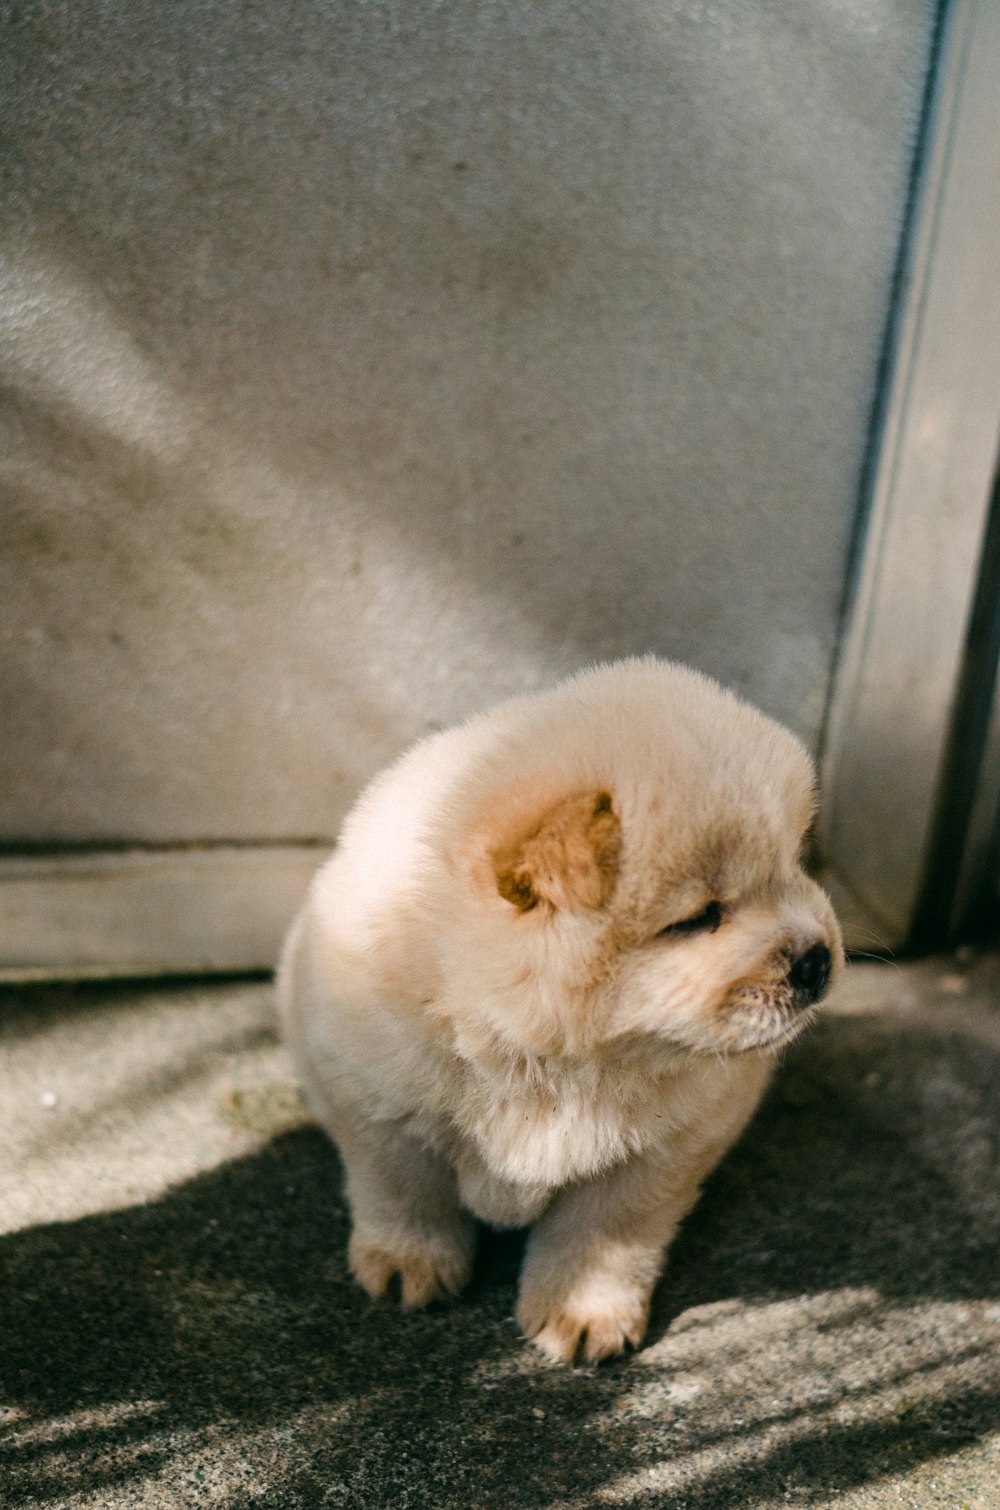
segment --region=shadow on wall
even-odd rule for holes
[[[277,1138],[258,1155],[217,1168],[147,1206],[21,1232],[0,1241],[5,1320],[0,1348],[0,1468],[13,1503],[63,1503],[76,1494],[209,1494],[214,1505],[510,1507],[664,1503],[663,1494],[680,1493],[689,1510],[735,1510],[877,1482],[968,1446],[994,1431],[1000,1404],[995,1343],[998,1290],[994,1227],[1000,1195],[992,1146],[1000,1120],[996,1050],[933,1025],[829,1018],[804,1047],[793,1050],[760,1117],[714,1178],[676,1246],[658,1299],[650,1345],[634,1360],[602,1370],[570,1372],[548,1364],[518,1339],[511,1319],[519,1238],[488,1238],[470,1295],[447,1309],[406,1316],[363,1299],[344,1271],[347,1225],[336,1155],[318,1131],[304,1128]]]
[[[37,692],[15,685],[11,782],[0,779],[0,834],[79,839],[288,838],[327,832],[370,769],[426,728],[596,657],[657,648],[722,675],[811,738],[818,728],[931,13],[886,9],[877,24],[810,2],[790,22],[748,10],[717,18],[722,37],[682,5],[445,6],[419,16],[405,5],[251,4],[181,13],[155,5],[105,6],[98,25],[74,11],[24,7],[10,24],[10,199],[26,238],[11,241],[6,335],[12,354],[11,659]]]

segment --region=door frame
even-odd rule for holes
[[[892,950],[939,941],[934,914],[951,915],[958,876],[948,879],[935,864],[953,797],[947,785],[956,770],[952,737],[960,707],[971,622],[987,531],[1000,436],[1000,89],[1000,7],[992,0],[957,0],[944,8],[925,121],[924,142],[888,344],[887,376],[879,402],[870,473],[821,753],[823,797],[817,835],[824,881],[843,915],[848,943],[856,949]],[[975,695],[988,699],[992,687],[980,687]],[[941,889],[939,898],[927,892],[931,881]]]

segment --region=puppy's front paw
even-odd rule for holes
[[[525,1337],[530,1339],[553,1360],[571,1364],[575,1362],[596,1363],[638,1347],[646,1331],[649,1309],[648,1301],[623,1292],[588,1296],[584,1293],[550,1297],[529,1291],[522,1294],[516,1310],[516,1317]]]
[[[401,1305],[407,1309],[419,1308],[450,1295],[457,1295],[467,1284],[471,1274],[472,1242],[454,1245],[370,1240],[356,1233],[352,1238],[348,1255],[351,1274],[373,1299],[385,1296],[397,1279]]]

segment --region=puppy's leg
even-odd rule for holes
[[[561,1192],[532,1230],[522,1272],[516,1316],[523,1332],[554,1360],[596,1362],[638,1346],[646,1332],[651,1295],[661,1269],[664,1254],[682,1219],[696,1202],[700,1184],[728,1146],[729,1137],[677,1162],[663,1153],[643,1155],[598,1178],[568,1188]]]
[[[365,1115],[350,1093],[359,1080],[378,1083],[379,1065],[389,1055],[387,1021],[375,998],[353,1017],[343,1011],[329,978],[331,950],[322,939],[322,923],[307,906],[297,918],[285,944],[277,982],[277,996],[287,1041],[311,1110],[338,1147],[344,1164],[353,1223],[348,1255],[353,1276],[374,1298],[383,1295],[397,1277],[403,1306],[416,1307],[463,1288],[471,1271],[475,1231],[473,1221],[460,1209],[455,1176],[449,1164],[408,1132],[404,1121],[377,1120]],[[340,962],[341,972],[350,978],[350,966]],[[355,995],[365,986],[354,979]]]
[[[347,1254],[352,1275],[373,1298],[384,1295],[398,1275],[401,1303],[408,1308],[422,1306],[447,1294],[457,1294],[470,1279],[475,1233],[474,1222],[460,1209],[454,1173],[446,1161],[396,1124],[369,1124],[347,1130],[339,1125],[334,1132],[347,1172],[347,1193],[354,1224]]]

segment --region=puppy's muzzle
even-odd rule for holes
[[[797,1003],[803,1007],[817,1003],[826,992],[830,981],[833,961],[830,949],[823,943],[816,943],[792,960],[788,975],[788,981],[794,992]]]

